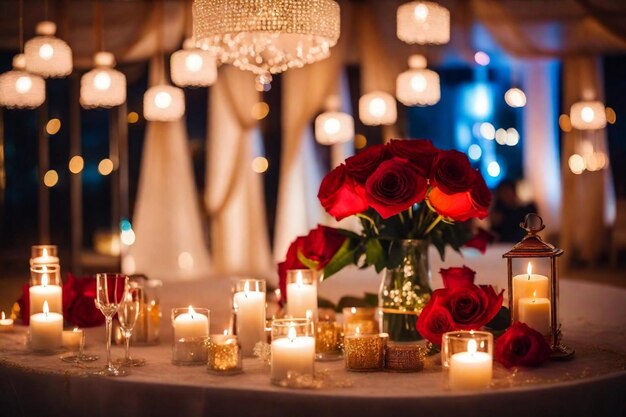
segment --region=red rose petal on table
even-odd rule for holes
[[[463,246],[474,248],[478,250],[483,254],[485,253],[487,248],[488,244],[492,243],[494,239],[493,235],[484,229],[480,228],[479,229],[476,235],[475,235],[469,240]]]
[[[494,356],[497,361],[507,368],[515,366],[539,366],[550,358],[551,352],[550,347],[543,335],[523,323],[515,322],[495,342]]]

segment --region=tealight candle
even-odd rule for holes
[[[526,324],[544,335],[549,335],[551,328],[551,309],[550,300],[547,298],[536,298],[536,291],[533,291],[533,298],[520,298],[518,301],[518,320]]]
[[[272,332],[271,355],[271,382],[278,384],[293,377],[302,376],[313,376],[314,371],[315,349],[315,338],[311,336],[313,335],[312,321],[304,319],[278,319],[273,322]]]
[[[513,307],[517,317],[513,319],[519,319],[519,299],[524,298],[529,298],[533,297],[533,292],[537,298],[548,298],[548,293],[549,281],[547,276],[532,273],[532,266],[529,261],[526,274],[517,275],[513,277]]]
[[[237,373],[242,370],[241,359],[241,350],[236,336],[229,335],[225,329],[224,334],[211,335],[208,348],[208,370],[213,373],[220,374],[228,374]]]
[[[31,348],[36,351],[52,351],[57,349],[62,346],[63,315],[49,311],[48,303],[44,300],[43,309],[43,313],[39,313],[35,314],[30,317],[30,336]]]
[[[0,332],[8,332],[13,330],[14,324],[14,322],[11,318],[7,319],[5,315],[4,311],[1,312],[0,327]]]
[[[43,312],[43,304],[45,300],[48,304],[50,312],[58,313],[62,314],[62,288],[58,279],[58,267],[52,267],[43,266],[31,268],[31,279],[34,285],[29,288],[29,294],[30,308],[29,315]]]
[[[187,308],[174,308],[172,311],[172,323],[174,336],[173,340],[172,361],[175,365],[197,365],[206,364],[207,360],[207,348],[206,344],[209,332],[209,309],[194,309],[191,305]]]
[[[355,334],[344,337],[344,357],[346,369],[350,371],[381,371],[384,365],[385,353],[385,349],[388,339],[388,334],[384,333],[376,334],[361,334],[357,326]]]
[[[451,390],[467,390],[488,388],[492,377],[492,357],[489,353],[477,351],[477,342],[473,339],[469,339],[467,343],[467,352],[461,352],[453,354],[450,358],[449,367],[449,385]]]
[[[380,328],[378,318],[378,309],[374,307],[347,307],[343,309],[344,329],[344,335],[353,335],[356,331],[357,326],[360,334],[377,334],[380,332]]]
[[[81,344],[83,336],[83,329],[75,328],[71,330],[64,330],[62,334],[62,343],[63,347],[70,349],[74,349],[78,350]]]
[[[311,312],[313,320],[317,321],[318,314],[317,299],[317,290],[315,274],[314,270],[289,270],[287,273],[287,306],[286,308],[287,314],[295,318],[306,318],[308,310]]]
[[[236,316],[236,333],[244,356],[249,357],[253,357],[256,343],[266,340],[265,327],[266,298],[265,287],[265,280],[244,279],[237,282],[234,287],[233,306]]]

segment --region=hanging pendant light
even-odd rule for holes
[[[326,109],[329,110],[321,114],[315,119],[315,137],[317,142],[323,145],[332,145],[340,143],[344,143],[354,138],[354,119],[350,114],[339,111],[340,105],[340,100],[338,96],[331,96],[327,101]]]
[[[433,2],[425,1],[415,1],[399,6],[397,10],[397,37],[401,40],[409,44],[445,44],[449,42],[450,38],[450,14],[449,10]]]
[[[180,87],[206,87],[211,85],[217,80],[217,69],[216,60],[213,54],[209,52],[195,47],[195,41],[192,38],[184,40],[183,49],[179,50],[172,54],[170,62],[170,67],[172,82]]]
[[[592,130],[603,129],[606,125],[606,113],[604,104],[600,101],[582,101],[574,103],[571,107],[570,112],[571,125],[575,128],[581,130]]]
[[[38,24],[36,30],[37,36],[26,42],[24,49],[26,60],[26,69],[30,72],[43,76],[45,78],[53,78],[64,77],[70,74],[73,68],[72,57],[72,52],[68,44],[62,40],[54,36],[56,32],[56,24],[50,21],[43,21]]]
[[[426,58],[421,55],[412,55],[409,59],[409,70],[402,73],[398,76],[396,84],[396,96],[399,101],[407,106],[428,106],[436,104],[440,99],[440,80],[439,75],[435,72],[426,68],[427,64]]]
[[[258,75],[258,84],[266,84],[272,81],[270,73],[279,73],[294,67],[299,67],[329,57],[330,48],[336,44],[340,33],[340,7],[334,0],[267,0],[263,1],[235,0],[195,0],[193,6],[193,23],[194,37],[201,48],[213,50],[222,62],[232,64],[241,69],[251,71]]]
[[[35,108],[40,106],[45,100],[45,82],[43,78],[37,75],[28,73],[25,69],[25,58],[23,54],[18,54],[13,59],[13,70],[0,75],[0,105],[10,108]]]
[[[95,68],[81,76],[80,101],[81,105],[85,108],[106,108],[120,105],[126,101],[126,78],[124,74],[114,69],[115,63],[115,59],[112,53],[106,52],[97,52],[94,58]]]
[[[162,84],[149,88],[144,95],[144,116],[147,121],[160,121],[167,122],[179,120],[185,114],[185,102],[183,90],[169,85]]]
[[[390,125],[395,123],[397,119],[397,115],[396,102],[393,96],[385,92],[378,91],[363,95],[359,100],[359,117],[363,124],[372,126],[385,125]]]

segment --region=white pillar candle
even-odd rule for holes
[[[63,316],[57,313],[49,312],[48,304],[44,301],[43,309],[43,313],[39,313],[35,314],[30,317],[30,326],[31,348],[37,351],[49,351],[57,349],[62,346]]]
[[[48,302],[49,310],[51,312],[62,314],[62,287],[58,285],[49,285],[49,279],[48,274],[43,273],[41,281],[41,285],[34,285],[29,288],[29,294],[30,308],[29,315],[43,312],[43,306],[44,302]]]
[[[196,313],[192,306],[189,306],[188,313],[184,313],[177,316],[174,321],[174,336],[175,340],[190,338],[204,337],[208,337],[209,331],[209,321],[207,316]]]
[[[59,265],[59,257],[49,255],[47,249],[43,248],[41,256],[33,257],[35,258],[30,258],[30,266],[46,266]]]
[[[492,377],[492,358],[490,354],[483,352],[477,352],[476,340],[468,340],[468,351],[456,353],[450,357],[449,376],[449,385],[451,390],[467,390],[488,388]]]
[[[71,330],[64,330],[62,334],[62,343],[63,347],[71,349],[79,349],[83,336],[83,329],[75,328]]]
[[[271,381],[279,381],[287,379],[289,373],[293,373],[301,375],[313,375],[314,371],[315,349],[315,338],[308,336],[296,336],[296,328],[290,327],[288,337],[273,340],[271,346]]]
[[[296,282],[287,284],[287,314],[295,318],[307,318],[307,311],[311,311],[313,321],[317,321],[318,314],[317,309],[317,289],[315,283],[305,283],[303,279],[301,271],[297,271]]]
[[[4,311],[1,312],[0,327],[0,332],[8,332],[13,330],[14,322],[11,318],[7,319],[5,315]]]
[[[519,307],[518,303],[520,298],[529,298],[533,297],[533,293],[535,293],[537,298],[547,298],[549,294],[549,282],[548,277],[538,274],[532,274],[532,267],[529,261],[526,274],[521,274],[513,277],[513,304],[518,317],[519,319]]]
[[[248,281],[244,286],[244,291],[235,292],[233,300],[234,306],[236,313],[236,333],[242,349],[242,354],[249,357],[253,356],[254,346],[260,341],[266,341],[265,325],[266,299],[265,292],[261,291],[250,291]]]
[[[518,302],[518,309],[519,307],[518,317],[519,321],[528,325],[528,326],[544,335],[550,334],[551,314],[551,307],[550,300],[546,298],[536,298],[536,293],[533,293],[533,298],[520,298]]]

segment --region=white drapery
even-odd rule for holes
[[[251,163],[261,139],[257,121],[252,115],[252,106],[260,100],[260,95],[256,92],[254,84],[254,75],[229,66],[224,66],[220,70],[217,84],[212,88],[209,106],[209,121],[207,155],[206,182],[207,186],[204,197],[210,220],[211,248],[214,270],[222,274],[246,274],[268,278],[273,275],[273,269],[266,218],[264,192],[262,175],[252,171]]]
[[[188,147],[187,134],[184,117],[176,122],[147,122],[137,199],[133,219],[133,227],[136,238],[123,257],[122,268],[125,273],[142,273],[166,281],[190,279],[206,276],[209,271],[210,261],[204,239],[198,199]],[[161,78],[160,57],[155,57],[151,64],[149,86],[156,85]]]

